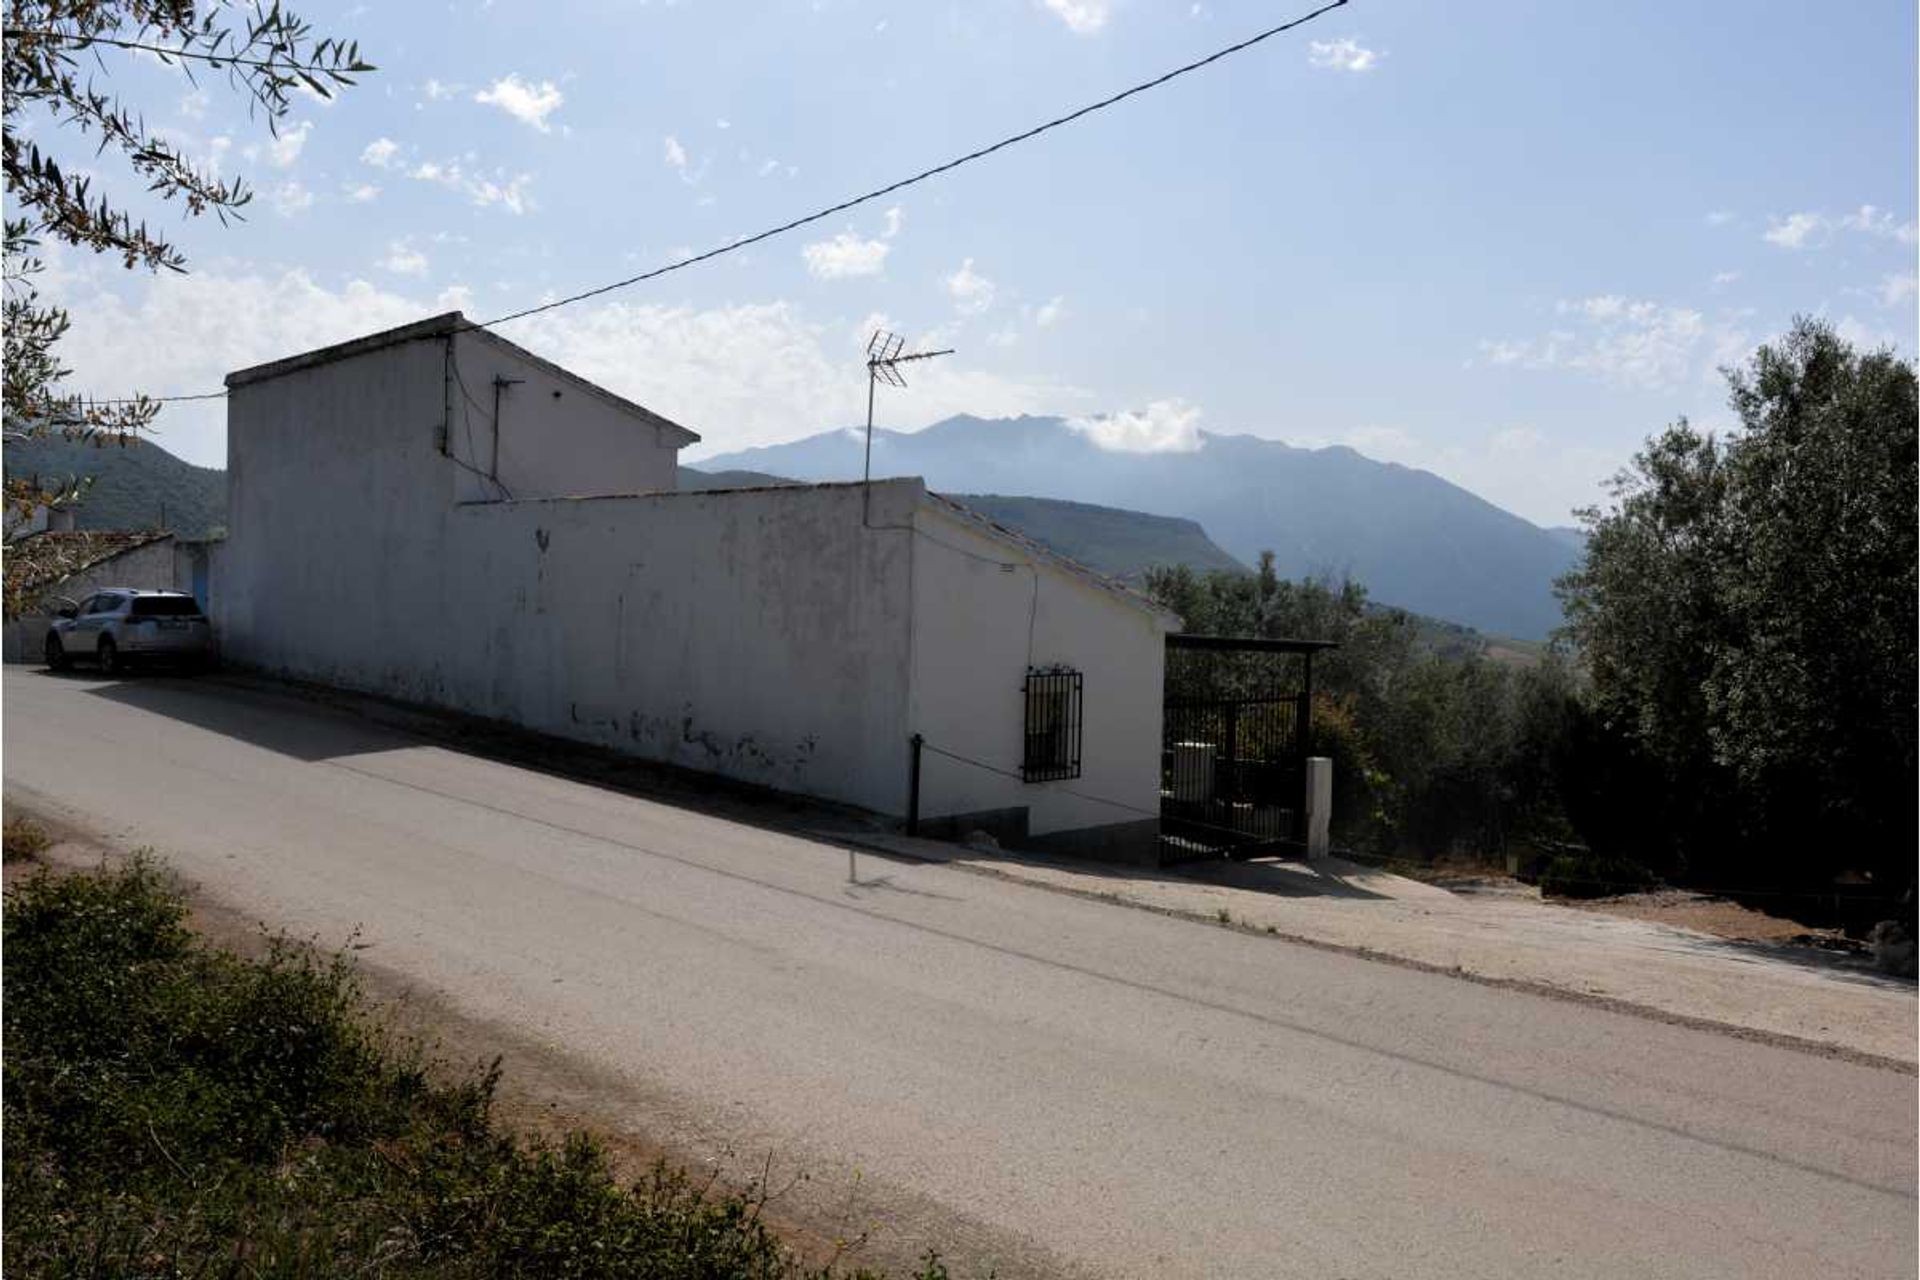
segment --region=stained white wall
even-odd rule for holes
[[[927,757],[921,809],[927,816],[1026,806],[1035,832],[1149,821],[1157,811],[1162,619],[930,502],[919,480],[877,481],[867,504],[859,485],[675,493],[671,448],[654,445],[651,428],[480,336],[432,334],[233,386],[229,399],[229,536],[213,559],[214,612],[226,659],[276,672],[480,715],[654,759],[900,815],[906,810],[910,734],[1018,774],[1024,714],[1020,685],[1029,664],[1067,663],[1086,673],[1084,771],[1080,780],[1029,785]],[[489,480],[491,377],[526,377],[504,400],[500,474],[517,499],[501,502]],[[564,497],[577,487],[604,494],[653,489],[638,496]],[[438,447],[451,400],[450,458]]]
[[[230,523],[214,578],[226,659],[294,676],[518,723],[532,729],[767,785],[898,813],[905,806],[908,550],[863,529],[857,486],[460,503],[476,477],[437,449],[445,347],[436,337],[236,386],[229,399]],[[916,481],[875,485],[872,506],[888,520],[905,522],[924,491]],[[594,436],[569,451],[556,438],[569,421],[554,409],[544,447],[591,460]],[[467,382],[475,364],[456,346]],[[456,416],[455,451],[466,445]]]
[[[906,802],[909,603],[907,547],[864,530],[857,486],[825,487],[465,505],[451,519],[447,593],[465,626],[445,639],[429,701],[704,771],[898,814]],[[916,481],[876,484],[872,500],[877,519],[905,522],[922,490]]]
[[[922,810],[929,816],[1026,807],[1033,834],[1156,820],[1159,798],[1164,635],[1170,623],[1040,556],[983,533],[972,522],[927,504],[915,514],[912,724],[931,745],[999,769],[999,774],[928,751],[923,757]],[[1024,678],[1029,667],[1069,666],[1083,673],[1082,777],[1067,781],[1026,783],[1018,780],[1024,747]]]
[[[665,420],[635,414],[633,408],[479,331],[466,330],[454,338],[454,424],[449,447],[483,472],[497,476],[504,490],[469,471],[460,476],[459,495],[466,499],[555,497],[671,491],[677,487],[677,449],[690,438]],[[498,456],[494,454],[495,377],[518,381],[499,389]]]
[[[222,550],[214,617],[226,656],[265,668],[398,696],[418,688],[419,673],[434,668],[443,597],[440,586],[449,556],[443,525],[452,508],[460,469],[437,449],[447,403],[445,338],[430,335],[345,359],[231,387],[228,399],[228,538]]]

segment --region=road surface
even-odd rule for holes
[[[811,1173],[814,1198],[849,1195],[895,1246],[917,1233],[1005,1276],[1057,1271],[1122,1276],[1864,1276],[1915,1275],[1916,1079],[1901,1074],[1334,954],[944,868],[862,857],[851,885],[846,850],[461,753],[312,703],[210,680],[61,678],[11,666],[4,671],[5,781],[10,797],[78,818],[123,844],[149,844],[221,902],[295,931],[338,941],[357,926],[367,962],[407,976],[462,1015],[574,1056],[631,1087],[622,1121],[692,1152],[770,1153]]]

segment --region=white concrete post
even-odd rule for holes
[[[1309,861],[1322,861],[1329,855],[1330,837],[1329,831],[1333,766],[1331,759],[1326,757],[1310,757],[1307,761],[1306,791],[1307,813],[1307,852]]]

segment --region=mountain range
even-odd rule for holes
[[[959,416],[915,433],[875,431],[875,475],[922,475],[933,487],[1097,570],[1134,581],[1150,566],[1185,563],[1199,570],[1241,568],[1270,548],[1283,576],[1351,573],[1378,602],[1502,635],[1537,641],[1560,622],[1550,583],[1581,557],[1585,534],[1574,528],[1542,529],[1428,473],[1372,460],[1346,448],[1304,449],[1253,437],[1202,433],[1197,451],[1143,454],[1107,451],[1058,418],[982,419]],[[4,460],[8,475],[95,477],[77,509],[77,527],[105,529],[168,527],[186,536],[205,536],[225,521],[225,473],[188,464],[149,441],[100,448],[58,439],[9,443]],[[840,430],[777,446],[725,455],[680,470],[685,488],[730,487],[858,477],[861,457],[860,432]]]
[[[940,492],[1034,496],[1195,520],[1228,554],[1248,564],[1270,549],[1282,576],[1351,575],[1378,601],[1495,633],[1537,641],[1562,621],[1552,582],[1577,562],[1583,549],[1579,530],[1542,528],[1428,472],[1370,459],[1347,447],[1301,448],[1266,438],[1199,432],[1196,449],[1147,453],[1110,450],[1060,417],[985,419],[961,415],[912,433],[876,429],[873,441],[874,476],[918,475]],[[861,475],[863,432],[844,429],[704,459],[701,468],[749,471],[806,481],[847,480]]]

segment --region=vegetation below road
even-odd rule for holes
[[[731,1280],[867,1275],[801,1264],[761,1220],[764,1194],[720,1195],[664,1168],[623,1184],[592,1137],[575,1133],[557,1145],[522,1142],[502,1132],[491,1114],[495,1072],[448,1079],[417,1044],[395,1040],[374,1023],[346,960],[275,938],[257,960],[212,948],[188,930],[183,899],[154,864],[138,860],[122,870],[63,876],[38,873],[7,893],[4,920],[4,1265],[9,1274],[45,1276],[650,1277]],[[945,1277],[945,1268],[930,1255],[921,1277]]]

